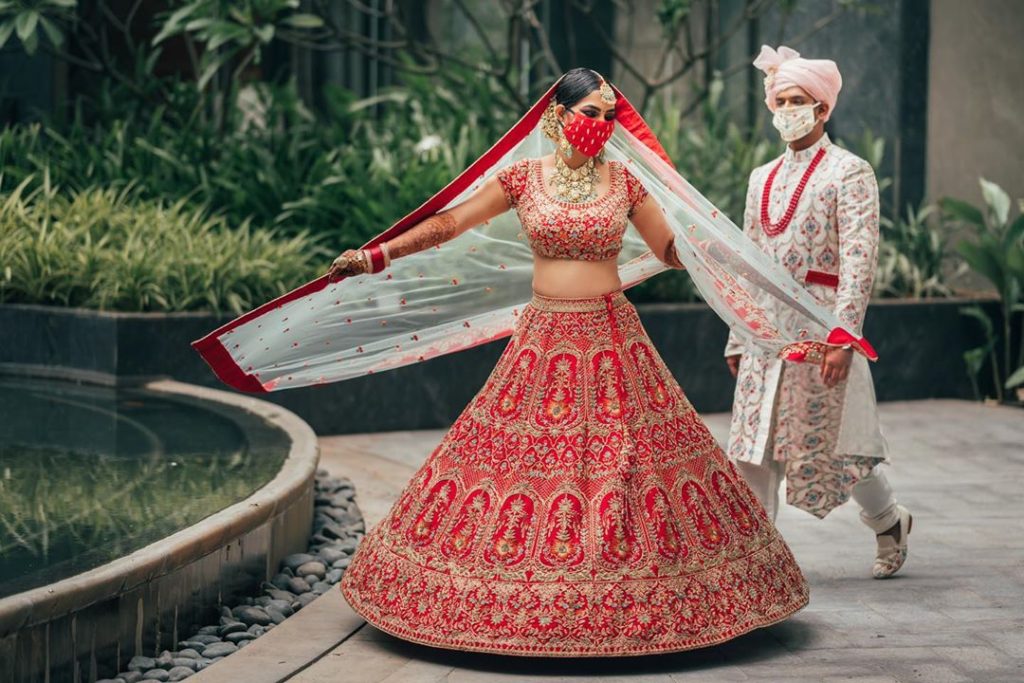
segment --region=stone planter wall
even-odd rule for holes
[[[161,376],[214,387],[220,383],[188,344],[229,319],[208,314],[120,314],[38,306],[0,305],[0,370],[30,365],[34,375],[54,366],[97,382],[120,383]],[[498,342],[386,373],[340,383],[260,395],[295,412],[321,434],[436,428],[450,424],[487,378],[506,342]],[[959,309],[975,300],[939,300],[922,302],[882,301],[871,305],[864,332],[878,350],[881,360],[872,366],[878,397],[880,401],[934,398],[974,398],[961,355],[982,342],[976,323],[959,315]],[[721,358],[728,328],[703,304],[650,304],[637,307],[654,343],[696,407],[704,413],[730,410],[734,385]],[[981,303],[995,317],[999,308],[993,300]],[[983,371],[980,380],[986,382],[990,373]]]

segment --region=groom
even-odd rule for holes
[[[898,504],[880,464],[887,459],[887,448],[879,427],[875,397],[867,360],[847,347],[829,347],[819,363],[787,363],[749,351],[731,334],[724,354],[731,373],[737,378],[728,453],[771,517],[777,515],[780,481],[786,480],[786,502],[822,518],[852,496],[861,508],[861,520],[876,533],[877,551],[872,576],[881,579],[894,575],[905,562],[912,516]],[[753,65],[765,73],[766,105],[774,113],[773,124],[788,146],[783,156],[753,171],[747,188],[744,232],[779,263],[822,304],[831,308],[848,330],[860,335],[876,269],[879,232],[878,188],[869,163],[832,144],[824,128],[835,107],[842,80],[836,64],[830,60],[807,60],[785,46],[775,51],[766,45]]]

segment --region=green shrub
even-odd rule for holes
[[[241,313],[287,291],[316,275],[327,261],[326,252],[304,234],[282,240],[269,230],[252,228],[248,222],[229,230],[227,221],[200,208],[189,208],[183,200],[173,203],[137,199],[135,189],[88,189],[62,194],[45,179],[35,190],[28,190],[29,178],[0,198],[0,302],[47,304],[125,311],[179,311],[208,310]]]
[[[698,117],[683,117],[679,107],[659,103],[647,119],[681,175],[739,227],[742,223],[749,175],[753,169],[769,161],[774,148],[754,131],[742,129],[734,123],[722,103],[723,83],[718,79],[712,85]],[[698,302],[700,298],[688,275],[681,271],[661,274],[637,286],[630,297],[637,302]]]
[[[979,321],[985,334],[986,342],[980,347],[964,353],[968,373],[978,393],[977,377],[987,359],[991,367],[997,400],[1004,400],[1004,389],[1016,389],[1024,378],[1024,268],[1024,199],[1018,199],[1018,214],[1012,218],[1013,202],[1008,194],[997,184],[981,178],[980,183],[985,205],[979,207],[962,200],[947,197],[940,200],[940,206],[948,219],[969,229],[973,238],[958,242],[957,249],[971,270],[989,281],[999,297],[1000,321],[993,321],[981,307],[974,306],[962,309],[962,313]],[[1014,345],[1013,325],[1015,318],[1020,318],[1020,330]],[[1017,349],[1016,359],[1012,351],[1015,345]],[[1002,359],[997,352],[1001,346]]]
[[[344,89],[326,88],[319,114],[305,107],[292,84],[259,83],[242,88],[237,105],[221,116],[211,116],[209,98],[191,83],[162,82],[162,96],[148,101],[107,82],[87,104],[81,100],[67,124],[14,126],[0,132],[0,193],[28,181],[27,191],[39,189],[44,176],[70,194],[96,187],[131,190],[132,197],[193,209],[213,206],[229,225],[268,227],[285,236],[311,234],[332,253],[364,243],[442,188],[508,129],[521,112],[509,108],[488,79],[467,79],[474,91],[454,94],[425,77],[407,76],[403,85],[372,99],[358,100]],[[769,160],[776,148],[756,131],[738,127],[722,104],[721,83],[714,84],[698,117],[683,117],[681,110],[658,99],[648,118],[683,176],[737,223],[741,221],[749,171]],[[947,293],[935,264],[945,256],[945,245],[934,230],[917,213],[905,220],[884,221],[877,295],[897,297],[941,296]],[[687,274],[664,274],[635,288],[636,301],[694,301],[699,299]],[[885,155],[884,141],[866,132],[853,148],[878,169]],[[886,188],[892,181],[880,176],[879,187]]]
[[[878,267],[874,283],[874,295],[883,298],[922,298],[951,296],[952,291],[944,282],[944,264],[948,256],[946,232],[930,224],[936,209],[935,205],[925,205],[916,210],[908,205],[905,217],[898,217],[894,220],[882,216]]]
[[[349,92],[329,88],[325,93],[325,113],[318,116],[304,106],[291,85],[258,84],[243,90],[226,130],[205,114],[202,97],[190,83],[169,87],[166,102],[147,108],[112,88],[104,91],[88,114],[78,110],[67,125],[16,125],[0,132],[0,170],[7,190],[32,176],[38,181],[47,172],[55,184],[70,191],[93,187],[122,188],[131,183],[139,197],[172,202],[187,199],[191,206],[214,206],[233,225],[248,221],[290,235],[309,232],[333,250],[356,246],[380,232],[447,184],[515,121],[511,111],[495,111],[440,88],[433,88],[425,78],[371,100],[356,101]],[[498,101],[481,93],[484,103]]]

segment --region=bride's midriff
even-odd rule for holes
[[[551,298],[582,298],[599,296],[616,291],[621,288],[616,259],[593,261],[548,258],[534,253],[534,268],[533,289],[539,295]]]

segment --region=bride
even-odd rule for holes
[[[513,334],[496,367],[383,520],[363,540],[340,585],[346,599],[369,623],[397,637],[437,647],[517,655],[556,656],[632,655],[676,651],[711,645],[787,618],[808,602],[808,587],[787,545],[717,444],[654,348],[622,289],[667,268],[687,268],[705,299],[741,337],[767,352],[797,363],[827,345],[847,344],[872,357],[867,341],[854,337],[754,246],[675,172],[654,135],[623,96],[589,68],[567,72],[507,135],[444,190],[363,248],[342,252],[325,276],[228,324],[195,344],[221,378],[242,390],[263,391],[334,381],[412,363]]]

